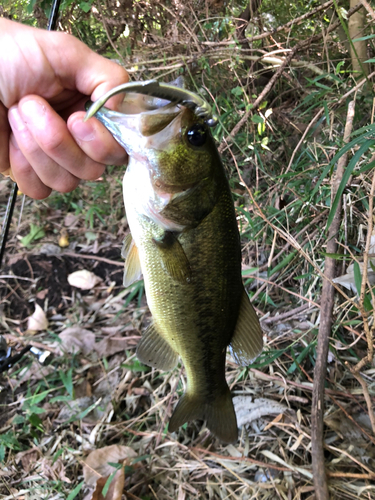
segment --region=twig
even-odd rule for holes
[[[356,378],[361,385],[363,390],[363,394],[367,405],[368,411],[368,412],[373,432],[375,436],[375,417],[373,409],[373,404],[370,397],[366,383],[360,374],[353,371],[352,372],[353,376]]]
[[[326,374],[329,337],[331,331],[334,296],[335,290],[330,283],[335,276],[336,260],[330,257],[326,257],[325,262],[325,268],[321,299],[321,308],[319,332],[318,339],[316,364],[314,370],[314,380],[312,410],[312,465],[314,478],[314,482],[317,500],[329,500],[328,486],[325,471],[323,441],[324,382]],[[339,230],[341,223],[341,202],[340,202],[328,232],[327,254],[335,254],[337,251],[337,245],[336,236]],[[337,172],[332,187],[332,198],[333,200],[339,186],[347,163],[348,154],[344,154],[340,159],[338,163]],[[348,142],[351,134],[355,108],[355,101],[350,101],[348,109],[344,135],[344,143]]]
[[[271,90],[278,79],[279,79],[285,68],[292,60],[296,53],[302,49],[307,47],[324,36],[328,34],[340,25],[340,19],[329,27],[326,32],[315,35],[306,40],[304,40],[296,44],[289,54],[285,58],[282,64],[270,80],[256,100],[254,102],[252,108],[248,111],[244,115],[232,130],[228,136],[224,139],[218,149],[220,154],[222,153],[226,144],[234,138],[241,128],[247,121],[250,116]],[[359,3],[347,12],[347,16],[348,18],[356,12],[363,6]],[[365,81],[366,81],[373,75],[369,75]],[[249,38],[249,42],[256,38]]]
[[[370,249],[373,226],[373,201],[375,189],[375,173],[374,171],[369,198],[368,223],[366,245],[363,257],[363,270],[361,287],[358,307],[363,319],[367,342],[367,355],[351,370],[354,375],[354,372],[358,373],[361,368],[367,363],[371,363],[373,358],[374,349],[373,344],[373,335],[374,325],[370,328],[368,320],[368,314],[364,306],[365,291],[367,282],[369,250]],[[373,156],[370,161],[374,161],[375,156]]]
[[[315,14],[332,6],[333,1],[329,1],[311,10],[305,14],[301,16],[290,21],[284,25],[280,26],[272,31],[268,31],[264,33],[246,38],[250,43],[254,41],[263,39],[269,37],[274,36],[275,34],[288,29],[293,26],[295,26],[299,24],[303,21],[315,15]],[[203,42],[204,45],[220,45],[220,42]],[[231,42],[221,42],[224,44],[232,44],[236,43],[235,41]]]
[[[375,440],[366,430],[361,427],[358,423],[334,397],[334,396],[330,395],[330,397],[335,404],[339,407],[340,407],[341,411],[345,414],[348,419],[352,421],[355,426],[359,428],[362,433],[367,436],[368,439],[374,444],[375,444]],[[367,404],[369,403],[368,402],[365,396],[365,389],[364,392],[364,396]],[[366,387],[366,391],[368,395],[371,404],[370,396],[369,395]],[[362,381],[365,385],[366,386],[366,385],[362,378]],[[374,432],[374,428],[373,426],[373,430]],[[371,421],[371,416],[370,419]]]
[[[374,20],[375,20],[375,12],[366,0],[360,0],[361,3],[365,8]]]
[[[290,318],[297,316],[297,315],[306,310],[309,309],[312,311],[310,304],[304,304],[294,309],[281,314],[265,318],[264,320],[259,320],[263,323],[267,323],[265,324],[273,323]]]
[[[309,131],[312,126],[323,112],[325,108],[321,108],[318,112],[310,122],[306,128],[301,138],[292,153],[289,163],[285,172],[283,172],[284,175],[289,172],[289,168],[290,169],[294,159],[295,155],[300,147]]]
[[[346,100],[349,95],[356,91],[362,86],[375,75],[375,71],[373,72],[367,76],[367,78],[362,79],[359,83],[342,96],[336,104],[336,105],[340,104]]]
[[[254,102],[251,109],[245,113],[243,117],[240,120],[235,126],[230,133],[222,142],[218,149],[219,153],[223,151],[226,144],[233,139],[241,128],[247,121],[249,117],[264,99],[266,95],[270,92],[274,85],[281,75],[285,68],[290,62],[300,47],[300,44],[297,44],[289,54],[285,58],[283,62],[280,66]]]

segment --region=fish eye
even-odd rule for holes
[[[187,132],[187,137],[190,144],[197,147],[203,146],[205,144],[207,136],[207,131],[204,125],[200,124],[196,124],[191,127]]]

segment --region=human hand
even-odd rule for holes
[[[47,198],[52,189],[62,192],[69,192],[79,184],[80,179],[91,180],[98,178],[108,164],[120,165],[126,162],[126,153],[101,123],[94,118],[83,123],[85,101],[96,100],[111,88],[128,81],[128,74],[121,66],[96,54],[80,41],[65,33],[51,32],[32,28],[0,17],[0,172],[11,174],[22,192],[35,199]],[[105,106],[114,109],[123,100],[122,95],[111,98]]]

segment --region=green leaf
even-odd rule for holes
[[[74,489],[68,496],[66,500],[72,500],[77,497],[77,496],[84,485],[84,481],[83,481],[77,485]]]
[[[369,35],[358,38],[352,40],[353,43],[366,40],[370,39],[375,38],[375,34],[371,34],[373,35]]]
[[[87,2],[82,2],[78,4],[82,11],[85,11],[83,12],[88,13],[90,10],[92,6],[91,3]]]
[[[295,257],[298,252],[299,251],[295,250],[285,257],[284,258],[283,260],[272,269],[270,270],[268,275],[270,277],[277,272],[282,269]]]
[[[330,120],[328,106],[326,101],[323,101],[324,110],[327,124],[327,126],[330,126]]]
[[[81,412],[69,418],[65,423],[67,424],[73,422],[77,420],[81,420],[95,408],[98,404],[96,401],[95,403],[91,405],[87,408]]]
[[[254,123],[258,123],[256,124],[260,123],[262,124],[264,123],[264,119],[260,116],[258,115],[254,115],[251,117],[251,121]]]
[[[358,175],[359,174],[367,171],[372,169],[375,165],[375,160],[362,167],[356,172],[354,174]]]
[[[5,447],[2,443],[0,446],[0,462],[4,462],[5,458]]]
[[[234,96],[238,97],[243,95],[243,91],[242,87],[238,86],[236,87],[234,87],[231,91],[231,92]]]
[[[71,398],[73,398],[73,375],[72,377],[73,372],[73,368],[70,368],[66,373],[61,370],[59,370],[59,375],[67,391]]]
[[[350,143],[346,144],[342,149],[341,148],[324,170],[321,175],[313,190],[310,199],[314,196],[318,190],[321,184],[327,175],[339,158],[353,147],[359,144],[373,135],[375,131],[375,124],[363,127],[352,133],[353,138],[358,135],[363,134],[362,137],[353,139]],[[372,137],[374,140],[375,136]]]
[[[295,360],[288,369],[287,374],[292,374],[299,366],[306,356],[307,356],[314,345],[315,344],[310,344],[304,348],[297,358],[294,358],[294,352],[292,348],[291,349],[292,356]]]
[[[343,192],[352,173],[357,163],[361,157],[373,143],[373,139],[370,139],[365,142],[355,154],[349,163],[349,164],[345,170],[341,181],[334,200],[331,208],[327,223],[326,229],[327,231],[331,224],[336,212],[342,196]]]
[[[38,429],[38,430],[43,431],[43,424],[41,419],[34,413],[28,417],[31,424],[32,425]]]
[[[108,492],[110,485],[114,478],[114,477],[118,470],[119,470],[124,466],[121,464],[107,462],[109,463],[107,464],[115,468],[115,470],[111,473],[106,482],[103,488],[102,493],[103,497],[105,497]]]
[[[32,241],[43,238],[45,235],[44,229],[40,227],[32,223],[31,222],[30,227],[29,234],[22,238],[21,240],[21,244],[26,247],[30,245]]]
[[[360,268],[358,263],[356,262],[354,262],[354,276],[355,284],[357,291],[358,294],[360,294],[362,282],[362,278]]]

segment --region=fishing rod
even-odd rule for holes
[[[0,374],[8,370],[22,358],[26,353],[31,352],[38,360],[41,365],[48,365],[52,358],[52,353],[47,350],[41,350],[30,345],[25,346],[21,351],[12,356],[11,355],[11,348],[8,347],[5,338],[0,335]],[[6,243],[17,197],[18,187],[16,183],[13,183],[5,214],[4,222],[2,231],[0,235],[0,270],[2,266],[2,262],[5,251]],[[54,31],[56,28],[58,16],[61,0],[53,0],[48,22],[47,29],[49,31]]]
[[[1,270],[7,240],[10,226],[17,198],[18,188],[17,184],[13,183],[5,214],[2,231],[0,235],[0,268]],[[48,21],[47,30],[52,31],[56,30],[58,16],[61,0],[54,0],[51,9]]]

